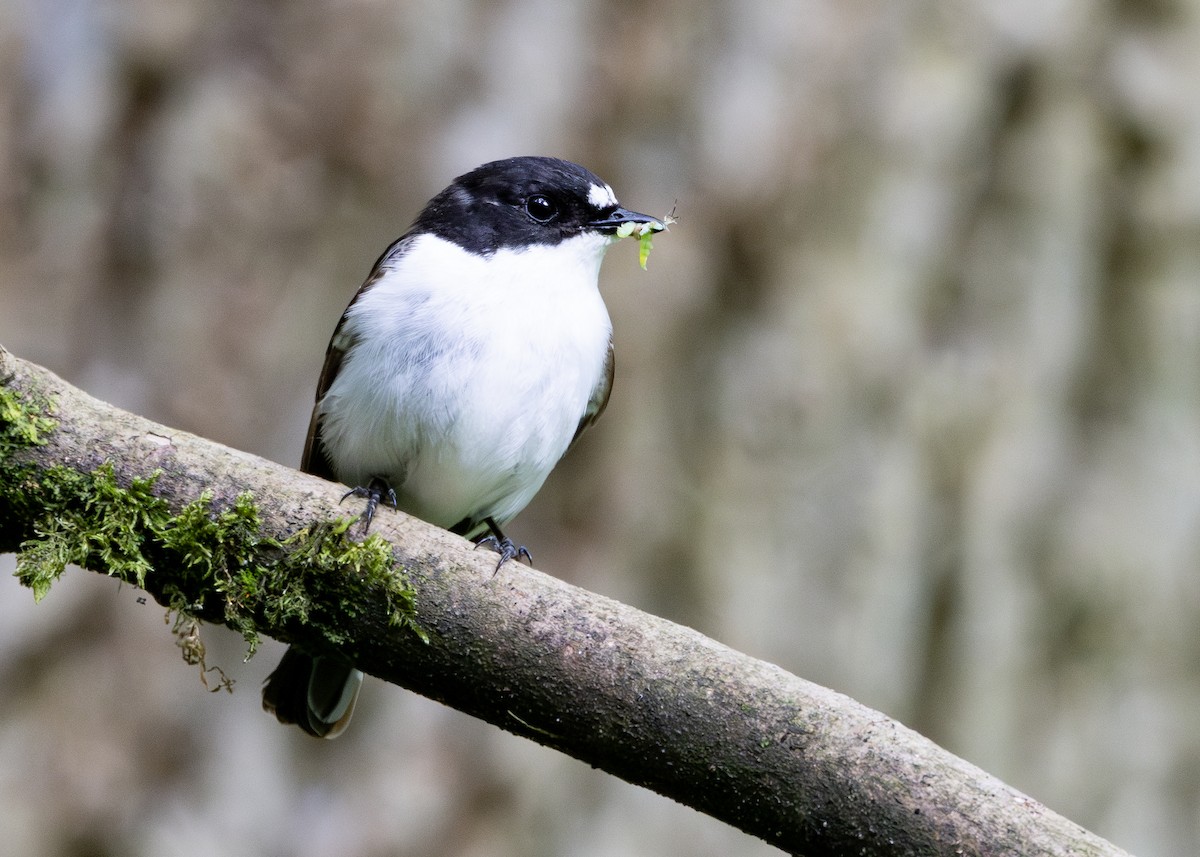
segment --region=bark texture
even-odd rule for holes
[[[326,614],[345,639],[342,649],[366,672],[445,703],[705,812],[793,853],[811,855],[1029,855],[1117,855],[1123,852],[877,711],[677,625],[514,563],[493,574],[494,557],[473,552],[471,544],[402,514],[379,515],[375,530],[394,544],[394,557],[415,586],[416,621],[429,640],[390,622],[383,603],[345,600],[357,591],[349,571],[345,588],[334,582]],[[183,432],[164,427],[95,400],[48,372],[0,349],[0,391],[16,391],[25,403],[49,401],[57,426],[42,444],[14,454],[40,474],[62,464],[85,472],[110,463],[122,485],[160,473],[154,490],[175,510],[211,491],[217,511],[251,490],[260,509],[263,535],[281,543],[315,520],[344,518],[340,487]],[[0,510],[0,550],[13,551],[34,534],[37,508],[6,502]],[[330,644],[295,621],[278,624],[260,614],[259,632],[317,648]],[[174,578],[170,553],[150,546],[156,563],[145,584],[159,598]],[[14,497],[12,485],[0,487],[0,496]],[[99,559],[92,570],[108,571]]]

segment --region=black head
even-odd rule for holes
[[[609,186],[592,172],[576,164],[556,158],[526,156],[487,163],[459,177],[429,202],[414,224],[413,231],[432,233],[477,254],[488,255],[501,248],[516,248],[537,245],[553,245],[585,233],[612,235],[625,222],[646,223],[657,219],[621,208]]]

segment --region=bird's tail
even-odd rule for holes
[[[362,672],[342,662],[307,655],[294,647],[290,647],[263,687],[263,709],[275,715],[281,723],[296,725],[314,737],[336,738],[350,722],[363,676]]]

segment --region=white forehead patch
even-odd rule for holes
[[[588,200],[596,209],[605,209],[617,205],[617,200],[613,191],[607,184],[593,184],[590,188],[588,196]]]

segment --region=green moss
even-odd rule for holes
[[[43,444],[47,435],[54,429],[57,423],[50,415],[53,411],[53,403],[45,399],[29,401],[23,398],[14,390],[6,386],[0,386],[0,460],[8,460],[10,454],[18,449],[30,446]]]
[[[121,485],[110,463],[84,473],[60,465],[38,470],[13,453],[42,443],[55,426],[49,403],[24,401],[10,388],[0,387],[0,510],[36,518],[19,547],[16,576],[40,601],[69,564],[100,571],[152,592],[181,618],[219,620],[242,633],[253,653],[261,625],[276,631],[303,626],[313,629],[330,649],[351,642],[345,626],[359,617],[362,604],[384,602],[387,620],[394,626],[406,626],[425,639],[424,632],[414,623],[414,591],[404,572],[396,568],[390,543],[376,535],[358,542],[348,536],[355,518],[317,522],[281,541],[263,533],[260,514],[252,493],[242,493],[226,508],[217,508],[208,492],[176,513],[153,492],[160,472]]]
[[[58,465],[40,473],[35,484],[26,484],[31,493],[36,492],[38,504],[45,510],[33,528],[34,536],[22,543],[18,557],[16,574],[20,582],[33,590],[35,600],[40,602],[69,563],[102,571],[144,589],[147,575],[153,567],[145,552],[145,542],[163,529],[171,517],[167,504],[151,492],[158,474],[146,479],[135,479],[127,489],[117,483],[111,464],[106,464],[93,471],[82,473]]]
[[[163,534],[166,545],[183,559],[184,566],[196,579],[171,591],[172,605],[186,613],[203,612],[205,603],[189,603],[185,592],[218,593],[222,600],[225,623],[243,634],[253,652],[258,642],[256,624],[259,619],[275,629],[298,625],[317,629],[328,646],[339,647],[350,642],[345,623],[358,618],[362,604],[383,598],[389,624],[408,627],[426,640],[425,632],[414,622],[414,591],[405,574],[396,568],[390,543],[376,535],[357,543],[348,536],[356,518],[316,522],[281,542],[261,534],[259,514],[251,494],[241,494],[231,508],[217,513],[210,510],[207,496],[183,509]]]
[[[347,534],[358,518],[315,523],[289,537],[282,545],[287,552],[281,561],[281,571],[268,579],[264,607],[268,620],[274,623],[319,621],[329,642],[338,646],[347,642],[345,634],[328,623],[325,616],[331,603],[337,603],[337,615],[353,620],[359,618],[361,606],[376,597],[384,597],[387,620],[392,627],[407,627],[427,642],[427,635],[413,620],[415,591],[406,576],[396,568],[390,543],[376,534],[355,542]]]
[[[171,608],[186,616],[212,613],[209,601],[218,601],[224,623],[243,634],[252,652],[257,646],[258,636],[252,606],[254,602],[238,601],[230,597],[235,580],[260,579],[270,574],[264,566],[277,545],[275,541],[260,535],[261,519],[252,494],[248,492],[240,494],[228,509],[214,510],[211,492],[205,492],[199,499],[190,503],[164,524],[158,536],[166,553],[176,558],[176,570],[163,592]]]
[[[19,542],[24,531],[14,522],[28,519],[35,507],[29,495],[35,484],[30,467],[20,455],[24,450],[44,444],[57,424],[53,417],[54,403],[42,397],[24,396],[8,384],[9,378],[0,378],[0,538],[1,550],[12,550]]]
[[[0,379],[0,530],[5,529],[6,521],[27,516],[29,508],[27,493],[30,469],[20,458],[19,453],[27,448],[42,445],[58,423],[53,417],[54,403],[43,398],[21,396],[17,390],[5,385],[6,379]]]

